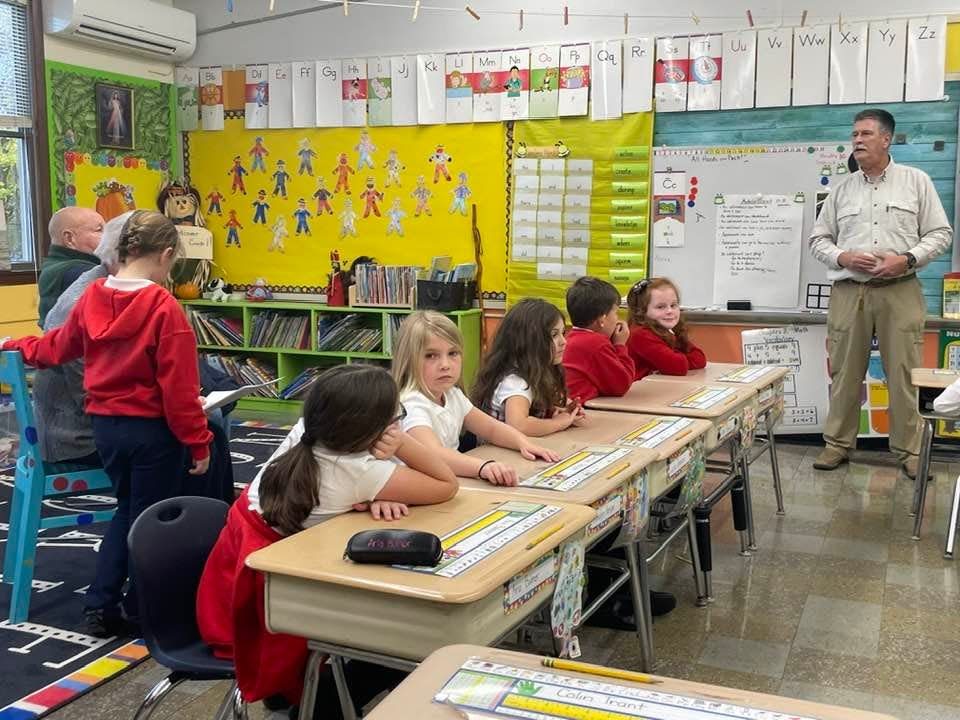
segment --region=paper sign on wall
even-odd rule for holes
[[[500,121],[501,113],[501,101],[503,90],[503,80],[501,72],[501,55],[498,51],[491,53],[474,53],[474,72],[472,78],[474,96],[473,115],[474,122],[487,122]]]
[[[444,85],[445,81],[444,66],[444,56],[440,54],[418,54],[417,59],[417,99],[418,125],[442,124],[445,120],[445,108]]]
[[[316,127],[339,127],[343,125],[342,96],[342,69],[340,60],[321,60],[316,62]]]
[[[757,35],[755,31],[725,32],[722,39],[722,67],[723,73],[721,93],[721,109],[739,109],[752,108],[754,104],[754,92],[756,81],[756,55]]]
[[[655,43],[653,37],[641,37],[624,40],[623,49],[623,113],[647,112],[653,109],[653,90]]]
[[[866,102],[873,103],[899,102],[903,100],[904,91],[905,66],[904,61],[906,50],[907,20],[893,20],[889,21],[870,23],[868,45],[866,92]]]
[[[409,126],[416,125],[418,117],[417,112],[416,59],[412,56],[395,56],[390,59],[391,69],[391,98],[392,126]]]
[[[560,55],[560,80],[558,106],[558,114],[562,117],[587,115],[588,109],[590,78],[590,45],[586,44],[561,46]]]
[[[180,131],[193,131],[199,127],[199,82],[200,74],[198,68],[174,67],[177,96],[177,126]]]
[[[366,60],[362,58],[355,58],[342,60],[342,70],[343,78],[342,83],[343,93],[342,97],[343,125],[349,127],[362,127],[366,125],[367,89],[367,67]]]
[[[532,118],[551,118],[558,117],[560,46],[544,46],[531,49],[531,91],[529,115]]]
[[[391,125],[393,121],[392,98],[392,86],[393,82],[390,57],[376,57],[368,60],[368,123],[372,126],[380,126]]]
[[[529,49],[503,51],[501,58],[501,66],[504,70],[503,83],[504,92],[501,103],[501,120],[510,120],[527,119],[529,115],[529,74],[530,54]]]
[[[844,22],[842,26],[836,24],[831,26],[829,96],[829,104],[865,103],[866,91],[867,44],[868,34],[868,23],[858,23]]]
[[[292,96],[291,63],[275,63],[269,65],[269,127],[274,128],[289,128],[292,124]]]
[[[653,242],[655,247],[682,247],[684,243],[685,199],[687,191],[687,180],[685,172],[664,171],[653,173],[653,209],[652,218]]]
[[[316,66],[314,61],[307,62],[295,62],[291,63],[293,126],[298,128],[315,127],[316,123]]]
[[[813,27],[799,27],[794,29],[793,56],[793,105],[798,106],[827,104],[828,98],[829,47],[830,43],[829,26],[822,25]]]
[[[946,32],[946,17],[938,16],[919,19],[910,19],[908,23],[906,83],[905,100],[910,101],[938,100],[942,99],[945,70]]]
[[[446,67],[445,82],[446,104],[446,123],[468,123],[472,121],[473,113],[473,91],[471,83],[473,72],[473,56],[469,53],[447,54],[445,59]]]
[[[687,110],[715,110],[720,108],[721,83],[723,79],[721,35],[693,36],[689,40],[689,65]]]
[[[591,119],[595,121],[620,118],[622,114],[622,45],[620,40],[592,43],[592,60],[591,65],[592,87]]]
[[[687,38],[659,38],[656,43],[655,86],[656,108],[657,112],[668,112],[685,111],[687,103],[687,81],[689,73],[689,42]]]
[[[221,67],[206,67],[200,69],[201,126],[203,130],[224,130],[223,82]]]
[[[756,90],[755,106],[759,108],[768,107],[782,107],[791,105],[791,72],[794,36],[791,30],[787,29],[760,30],[757,35]]]

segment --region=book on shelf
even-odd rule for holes
[[[196,311],[191,309],[188,315],[198,343],[202,345],[216,345],[228,347],[243,347],[243,334],[242,323],[239,319],[218,315],[214,313]]]
[[[272,347],[296,349],[309,349],[310,343],[309,314],[290,314],[265,310],[257,313],[253,316],[250,341],[251,347]]]
[[[317,337],[317,351],[332,352],[344,352],[367,353],[380,352],[382,345],[382,330],[378,327],[372,327],[367,324],[368,320],[366,316],[358,313],[343,314],[322,314],[318,322]]]
[[[280,391],[280,398],[286,400],[301,400],[305,398],[310,389],[316,382],[320,375],[329,368],[323,367],[312,367],[305,370],[295,377],[293,381]]]
[[[206,354],[205,358],[212,366],[228,375],[240,386],[251,385],[257,386],[253,392],[255,396],[277,399],[279,395],[275,382],[278,378],[276,367],[260,358],[213,354]]]
[[[255,393],[260,389],[266,386],[281,382],[282,378],[274,378],[261,383],[244,385],[234,390],[230,390],[212,391],[203,398],[203,408],[205,413],[209,413],[213,410]]]
[[[359,305],[395,305],[412,307],[418,267],[414,266],[386,266],[371,264],[362,264],[355,268],[355,303]]]

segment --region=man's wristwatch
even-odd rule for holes
[[[915,268],[917,264],[917,258],[911,252],[907,251],[899,254],[907,259],[907,268],[911,270]]]

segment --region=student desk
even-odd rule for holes
[[[596,515],[588,506],[551,502],[559,511],[453,578],[386,566],[356,564],[342,557],[350,536],[369,529],[398,528],[426,531],[441,536],[461,527],[515,497],[502,493],[481,493],[462,489],[455,498],[443,504],[411,508],[407,517],[389,523],[373,520],[368,513],[347,513],[279,541],[248,556],[246,565],[265,574],[265,618],[268,629],[307,638],[312,648],[301,710],[309,718],[315,694],[318,668],[323,652],[332,656],[339,687],[343,679],[337,668],[345,656],[408,670],[438,647],[457,642],[492,644],[522,622],[553,594],[551,586],[541,586],[518,607],[506,608],[505,586],[569,538],[581,532]],[[562,527],[531,548],[527,545],[558,524]],[[350,696],[341,687],[341,700]]]
[[[819,720],[896,720],[892,716],[859,710],[665,677],[657,677],[663,682],[656,684],[642,684],[577,672],[542,668],[540,657],[528,654],[468,645],[453,645],[436,651],[367,715],[367,720],[397,720],[408,718],[420,720],[455,720],[460,717],[459,708],[433,702],[434,696],[468,659],[472,659],[576,678],[585,681],[607,683],[648,691],[688,696],[703,701],[698,717],[728,720],[732,717],[750,717],[739,713],[714,713],[718,702],[782,713],[788,717],[815,718]],[[468,717],[477,719],[503,717],[470,710]],[[604,717],[584,714],[575,717]]]
[[[461,486],[482,491],[502,491],[540,502],[550,502],[558,498],[563,501],[589,505],[597,510],[597,517],[586,530],[588,541],[598,542],[602,536],[618,527],[628,482],[645,467],[647,474],[647,493],[651,503],[681,481],[691,460],[689,446],[705,435],[712,426],[707,420],[690,420],[686,426],[650,448],[635,448],[629,457],[630,465],[618,473],[607,476],[601,473],[577,488],[565,492],[529,487],[502,488],[474,478],[460,478]],[[535,439],[539,444],[559,453],[562,458],[588,447],[616,445],[619,439],[637,429],[658,422],[658,417],[590,410],[588,424]],[[651,668],[655,660],[646,566],[656,555],[640,560],[635,541],[624,544],[627,560],[626,570],[582,615],[584,621],[623,583],[629,581],[633,600],[643,668]],[[500,461],[514,467],[521,478],[528,477],[549,466],[547,462],[526,460],[515,451],[484,445],[470,452],[475,457]],[[704,597],[692,512],[688,507],[687,521],[662,542],[661,548],[687,527],[698,599]],[[612,560],[607,558],[593,558],[590,564],[608,568]]]
[[[756,414],[758,419],[762,419],[766,430],[766,440],[758,443],[757,447],[751,453],[750,462],[754,460],[765,451],[769,452],[778,515],[784,515],[784,508],[780,474],[774,429],[783,412],[784,380],[791,370],[783,367],[742,365],[730,363],[708,363],[705,368],[689,371],[686,376],[674,376],[658,374],[648,376],[643,380],[720,385],[731,385],[749,389],[756,393]],[[732,376],[741,378],[736,380],[721,380]]]
[[[722,497],[730,491],[735,529],[740,532],[741,554],[747,555],[756,548],[754,533],[747,453],[740,442],[740,431],[744,422],[744,415],[755,400],[755,393],[743,387],[719,386],[695,386],[679,382],[649,382],[642,380],[634,383],[623,397],[596,397],[585,404],[588,409],[611,410],[622,412],[677,416],[708,420],[712,424],[705,436],[705,451],[708,455],[725,443],[729,446],[730,464],[726,475],[719,485],[695,507],[694,512],[700,563],[705,583],[705,597],[708,601],[712,596],[711,582],[712,567],[709,517],[711,508]],[[709,408],[679,407],[674,405],[701,390],[723,392],[726,396]]]
[[[949,370],[914,368],[911,372],[911,382],[918,390],[918,410],[923,423],[921,445],[913,500],[912,513],[915,517],[912,539],[919,540],[923,517],[934,429],[936,420],[958,420],[953,416],[938,415],[933,409],[933,400],[947,387],[960,377],[960,373]],[[953,559],[957,533],[958,517],[960,513],[960,476],[954,486],[950,513],[946,535],[944,558]]]

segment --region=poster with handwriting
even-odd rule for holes
[[[754,97],[756,81],[757,59],[757,34],[754,30],[723,33],[722,61],[723,75],[721,94],[721,109],[744,109],[754,107]]]
[[[722,36],[718,35],[693,36],[689,40],[689,65],[687,109],[691,111],[708,110],[716,110],[720,108],[721,84],[723,80],[722,53]]]
[[[339,127],[343,125],[342,97],[342,68],[340,60],[321,60],[316,62],[316,127]]]
[[[315,127],[316,123],[316,80],[315,76],[316,66],[314,61],[291,63],[292,96],[293,126],[298,128]]]
[[[392,89],[393,83],[391,61],[390,57],[376,57],[368,59],[368,125],[373,126],[391,125],[393,120],[393,94]]]
[[[794,28],[793,57],[793,92],[792,105],[798,106],[827,104],[828,96],[830,25]]]
[[[175,67],[174,71],[177,96],[177,128],[181,131],[193,131],[199,127],[199,82],[200,74],[198,68],[180,67]]]
[[[560,77],[558,107],[558,115],[563,117],[587,115],[588,109],[590,78],[590,44],[561,46],[560,57]]]
[[[873,103],[902,102],[904,95],[905,63],[907,28],[907,20],[870,22],[868,45],[866,91],[866,102]]]
[[[474,96],[473,117],[473,122],[488,122],[501,121],[501,102],[504,90],[503,85],[503,75],[501,71],[501,54],[496,52],[475,53],[473,61],[474,69],[472,80]]]
[[[364,127],[367,122],[366,112],[368,91],[367,82],[367,63],[365,58],[355,58],[342,60],[342,99],[343,125],[349,127]]]
[[[473,112],[473,89],[471,83],[473,72],[473,57],[471,53],[446,54],[445,63],[446,68],[445,79],[446,113],[445,122],[450,124],[472,122]]]
[[[905,100],[909,101],[940,100],[944,94],[946,39],[946,16],[930,17],[910,19],[908,23],[906,81]]]
[[[529,118],[529,90],[530,50],[526,48],[504,51],[501,57],[503,95],[501,102],[501,120],[514,120],[525,119]]]
[[[542,46],[531,49],[531,65],[530,79],[531,88],[529,117],[534,118],[551,118],[558,117],[560,50],[560,46]]]
[[[444,54],[417,54],[417,104],[418,124],[422,125],[441,124],[445,122],[445,95],[444,91],[445,77],[445,61]]]
[[[623,113],[646,112],[651,111],[653,106],[653,87],[655,46],[654,37],[639,37],[625,40],[623,46],[623,109]]]
[[[791,29],[758,30],[757,39],[756,87],[755,104],[756,108],[773,107],[783,107],[791,105],[791,73],[794,35]]]
[[[593,43],[591,68],[592,86],[591,119],[595,121],[600,120],[616,119],[622,116],[622,47],[620,39],[605,42]]]
[[[223,83],[222,67],[205,67],[200,69],[201,126],[203,130],[223,130],[224,126]]]
[[[270,99],[268,116],[270,128],[288,128],[292,126],[292,98],[291,63],[270,63],[269,68],[269,93]]]
[[[656,112],[674,112],[686,110],[687,100],[687,84],[689,73],[689,40],[685,37],[680,38],[657,38],[656,45],[655,83]]]
[[[417,101],[416,70],[416,59],[412,56],[394,56],[390,58],[391,74],[391,106],[392,126],[411,126],[417,124]]]
[[[844,22],[842,26],[838,24],[831,25],[829,96],[829,104],[860,104],[866,101],[866,78],[868,27],[867,22]]]

